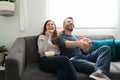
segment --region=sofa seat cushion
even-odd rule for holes
[[[24,72],[21,80],[57,80],[56,76],[53,74],[44,72],[40,70],[39,69],[38,63],[29,63],[29,65],[28,63]],[[119,80],[120,78],[120,65],[119,67],[120,63],[120,62],[111,62],[110,71],[112,80]],[[77,72],[78,76],[80,80],[93,80],[88,77],[90,76],[83,73]]]
[[[90,78],[89,79],[89,75],[79,72],[77,72],[79,79],[80,80],[94,80]]]
[[[120,62],[111,62],[110,71],[111,75],[110,75],[112,79],[113,80],[120,80]]]
[[[120,63],[120,62],[111,62],[110,69],[110,75],[112,80],[120,80],[120,65],[119,67]],[[78,77],[79,75],[80,80],[94,80],[89,78],[89,77],[90,76],[83,73],[78,72]]]
[[[39,69],[38,63],[29,63],[29,65],[28,63],[24,72],[21,80],[57,80],[57,79],[56,75],[49,73],[44,72]],[[90,80],[89,76],[83,73],[78,72],[78,76],[80,79],[81,80]]]
[[[40,70],[39,71],[39,67],[37,63],[30,63],[26,65],[26,68],[24,72],[21,80],[57,80],[57,79],[55,75],[50,73],[46,73]]]

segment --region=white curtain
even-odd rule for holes
[[[26,31],[28,28],[28,20],[27,7],[27,0],[20,0],[20,31]]]

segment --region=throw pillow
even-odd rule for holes
[[[117,58],[116,53],[116,51],[114,41],[114,39],[108,39],[106,40],[97,40],[93,42],[93,45],[91,51],[93,51],[104,45],[106,45],[110,47],[111,49],[111,61],[116,61],[117,60],[116,56]]]
[[[120,40],[114,40],[115,44],[116,50],[117,59],[120,60]]]

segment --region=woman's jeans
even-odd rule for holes
[[[95,51],[93,51],[93,52],[86,55],[82,57],[80,56],[76,58],[74,58],[71,60],[77,71],[82,72],[87,74],[91,74],[92,73],[96,70],[98,70],[98,69],[103,71],[103,73],[105,73],[108,77],[109,75],[110,64],[111,58],[111,51],[110,47],[106,46],[103,46],[101,47]]]
[[[57,74],[58,80],[78,80],[78,79],[76,71],[73,66],[70,60],[65,56],[54,56],[52,57],[46,57],[40,58],[39,67],[42,71],[50,73],[54,73]]]

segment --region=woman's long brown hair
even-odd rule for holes
[[[50,21],[54,23],[55,27],[55,31],[53,33],[51,41],[53,44],[57,44],[57,35],[56,24],[55,25],[54,21],[50,20],[47,20],[44,25],[43,32],[39,35],[43,34],[41,35],[45,35],[46,30],[46,26],[49,21],[50,23]]]

